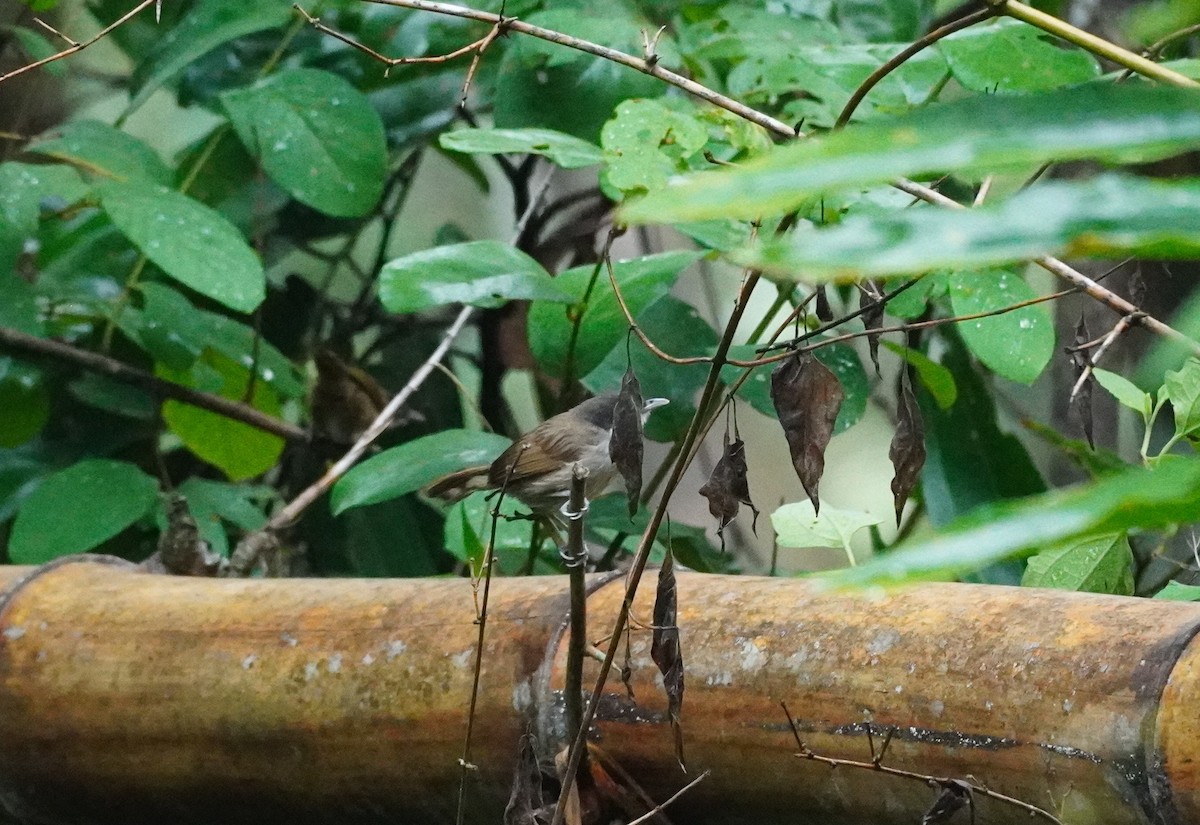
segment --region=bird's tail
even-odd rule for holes
[[[455,503],[465,498],[473,492],[488,489],[488,477],[489,465],[480,465],[463,469],[444,476],[436,480],[423,490],[424,494],[429,497],[445,500],[449,503]]]

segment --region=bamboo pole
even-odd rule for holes
[[[679,574],[679,615],[686,674],[683,725],[689,776],[679,770],[646,630],[632,634],[633,700],[618,681],[609,686],[595,722],[595,740],[656,799],[664,799],[706,768],[713,773],[671,806],[675,822],[915,823],[937,793],[919,782],[801,760],[778,702],[787,701],[808,747],[825,756],[870,761],[866,725],[895,730],[883,764],[933,775],[963,777],[1046,809],[1066,823],[1200,822],[1200,653],[1191,638],[1200,627],[1200,606],[1028,589],[941,584],[868,595],[822,592],[799,580]],[[209,580],[147,575],[94,557],[36,568],[0,568],[0,802],[12,816],[34,821],[106,823],[443,822],[453,817],[477,629],[471,587],[467,580]],[[521,733],[535,731],[543,759],[561,747],[567,601],[565,578],[497,579],[493,586],[476,727],[467,821],[500,822]],[[589,578],[593,638],[609,625],[623,594],[622,580]],[[978,823],[1030,822],[1027,812],[980,798]],[[634,617],[649,621],[653,587],[635,601]]]

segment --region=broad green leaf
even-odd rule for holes
[[[157,417],[158,405],[156,399],[143,390],[118,382],[95,373],[84,373],[68,385],[68,390],[74,398],[88,405],[112,414],[143,421],[148,421]]]
[[[1172,457],[1152,468],[1137,467],[1089,483],[987,507],[960,522],[955,530],[921,541],[910,542],[855,569],[834,574],[830,579],[841,585],[862,585],[870,583],[894,583],[958,575],[1048,544],[1068,541],[1090,534],[1118,532],[1137,528],[1160,529],[1194,521],[1200,506],[1200,459]]]
[[[36,288],[24,280],[17,272],[10,269],[6,271],[0,269],[0,326],[9,327],[28,334],[39,336],[43,334],[43,324],[37,304],[38,297]]]
[[[708,132],[703,123],[679,107],[655,100],[627,100],[618,106],[614,117],[604,125],[601,134],[605,165],[601,173],[601,182],[615,198],[627,193],[653,191],[663,188],[671,174],[688,169],[690,159],[698,155],[708,142]]]
[[[1154,595],[1155,599],[1178,601],[1200,601],[1200,586],[1183,584],[1175,581],[1170,581],[1164,588]]]
[[[31,62],[41,60],[54,55],[58,50],[40,34],[28,28],[22,26],[0,25],[0,31],[6,31],[15,37]],[[41,69],[56,77],[61,77],[65,75],[66,69],[61,60],[42,65]]]
[[[510,439],[489,433],[463,430],[444,430],[388,449],[352,468],[333,488],[331,502],[332,512],[339,514],[351,508],[386,501],[421,489],[443,475],[471,466],[491,463],[511,443]]]
[[[1100,74],[1100,68],[1094,57],[1080,49],[1064,48],[1062,43],[1033,26],[1019,21],[1000,18],[989,24],[972,26],[939,41],[936,48],[944,55],[955,80],[970,91],[992,94],[1010,92],[1028,93],[1058,89],[1093,79]]]
[[[1040,375],[1054,352],[1055,334],[1052,318],[1044,305],[1034,305],[998,315],[959,322],[956,326],[964,341],[975,355],[994,372],[1013,381],[1030,384]],[[1008,269],[958,273],[950,282],[951,305],[955,316],[978,314],[1001,309],[1034,299],[1037,295],[1020,276]]]
[[[439,137],[439,143],[443,148],[456,152],[471,154],[500,154],[509,153],[532,154],[543,156],[562,168],[571,169],[585,167],[601,163],[602,157],[600,148],[588,142],[567,134],[548,129],[493,129],[466,128],[444,133]]]
[[[489,501],[486,493],[474,493],[451,507],[447,514],[445,530],[445,548],[459,560],[470,564],[474,575],[479,575],[481,561],[491,538],[494,500]],[[500,572],[507,575],[514,575],[520,572],[528,559],[532,525],[529,520],[501,518],[497,523],[493,548]],[[511,517],[527,511],[521,504],[511,497],[505,497],[499,507],[501,514]],[[534,573],[543,574],[557,572],[553,566],[535,563]]]
[[[939,528],[987,503],[1044,491],[1046,487],[1022,444],[1015,436],[1000,429],[991,392],[971,363],[963,345],[955,336],[947,335],[947,350],[942,357],[942,364],[953,376],[958,390],[956,402],[947,409],[942,409],[921,386],[917,393],[925,425],[927,457],[921,477],[922,492],[930,521]]]
[[[597,142],[601,128],[619,102],[634,98],[651,98],[663,95],[665,86],[654,78],[600,57],[593,57],[564,46],[530,38],[515,39],[501,61],[493,98],[494,122],[497,128],[547,128],[570,134],[590,142]],[[593,4],[589,7],[548,9],[521,17],[525,22],[560,31],[630,53],[641,53],[643,29],[653,31],[653,23],[631,14],[627,4]],[[665,65],[678,65],[678,57],[669,34],[659,39],[658,49]]]
[[[1133,569],[1133,556],[1125,532],[1078,539],[1065,545],[1042,551],[1028,559],[1026,570],[1021,582],[1023,586],[1050,588],[1121,595],[1132,595],[1134,590]]]
[[[105,459],[89,459],[73,465],[46,478],[21,506],[13,526],[8,555],[15,564],[40,564],[55,558],[87,551],[115,536],[148,513],[157,501],[158,483],[133,464]]]
[[[957,398],[958,392],[953,373],[921,352],[889,341],[880,341],[885,347],[895,353],[913,367],[921,383],[930,394],[940,409],[946,410],[953,406]]]
[[[396,578],[428,577],[444,572],[440,568],[446,545],[438,528],[434,537],[422,524],[427,516],[437,518],[429,509],[408,499],[398,499],[352,510],[335,520],[344,530],[343,550],[351,565],[351,573],[356,576]]]
[[[483,240],[436,247],[395,259],[384,265],[380,275],[380,298],[385,308],[394,313],[410,313],[448,304],[460,303],[489,308],[499,307],[511,299],[535,299],[566,302],[571,299],[535,260],[511,246],[494,240]]]
[[[924,29],[929,7],[920,0],[833,0],[833,15],[845,37],[870,41],[901,40],[914,40]]]
[[[221,44],[255,32],[285,26],[293,17],[293,12],[286,4],[268,3],[247,3],[240,0],[199,0],[176,25],[168,27],[156,41],[152,50],[138,65],[132,79],[133,97],[126,111],[127,115],[142,104],[151,94],[192,62]]]
[[[920,208],[872,216],[850,216],[830,229],[798,231],[785,238],[768,240],[734,257],[736,262],[786,276],[802,270],[809,277],[833,279],[868,275],[884,277],[946,269],[976,268],[999,265],[1044,255],[1111,257],[1136,256],[1191,259],[1200,255],[1200,181],[1164,182],[1105,174],[1087,181],[1042,183],[1003,201],[975,209]]]
[[[856,351],[848,345],[836,344],[813,349],[812,354],[836,375],[845,394],[833,431],[835,435],[843,432],[859,422],[866,410],[870,391],[868,376]],[[737,396],[763,415],[773,418],[778,416],[770,393],[772,365],[755,368],[739,390]],[[730,357],[739,360],[750,360],[760,357],[754,345],[739,345],[730,348]],[[745,368],[732,365],[722,367],[721,380],[730,386],[739,377]]]
[[[675,222],[737,217],[750,219],[785,212],[824,192],[888,181],[900,176],[917,177],[951,172],[988,174],[1021,169],[1044,162],[1091,158],[1115,162],[1147,161],[1172,155],[1200,146],[1200,92],[1183,88],[1093,84],[1031,96],[981,96],[921,109],[900,118],[854,125],[827,136],[799,141],[732,169],[695,174],[672,182],[667,188],[621,208],[620,218],[629,223]]]
[[[387,154],[382,120],[363,94],[337,75],[314,69],[288,69],[273,75],[248,88],[231,90],[220,97],[246,150],[261,160],[264,169],[279,185],[299,201],[329,215],[340,217],[360,217],[370,212],[381,195],[387,169]]]
[[[1058,449],[1077,464],[1091,477],[1097,477],[1125,469],[1130,466],[1113,451],[1101,448],[1094,448],[1081,438],[1070,438],[1053,427],[1026,418],[1021,424],[1025,429],[1044,440],[1050,445]]]
[[[815,15],[789,14],[786,8],[757,3],[724,2],[712,5],[712,14],[684,25],[680,33],[680,48],[690,62],[727,60],[738,62],[765,51],[786,56],[805,46],[817,43],[836,43],[841,39],[837,28],[827,20]]]
[[[880,519],[866,512],[836,508],[823,501],[819,515],[815,513],[812,502],[808,499],[779,507],[771,515],[771,521],[780,545],[788,547],[826,547],[843,549],[850,560],[854,558],[851,543],[854,535],[860,530],[880,523]]]
[[[295,366],[273,345],[257,337],[253,328],[228,317],[197,308],[182,294],[161,283],[145,282],[139,286],[143,301],[141,316],[130,315],[132,336],[157,360],[179,370],[187,370],[206,348],[211,348],[247,369],[256,368],[259,379],[270,384],[282,397],[299,398],[305,394],[305,385]]]
[[[1180,370],[1167,373],[1164,388],[1173,408],[1176,434],[1182,437],[1193,433],[1200,428],[1200,360],[1194,357],[1186,362]]]
[[[833,126],[851,95],[872,73],[906,47],[906,43],[838,43],[834,44],[808,44],[783,53],[766,50],[753,55],[734,68],[728,76],[729,91],[739,99],[772,107],[779,101],[788,101],[778,113],[789,122],[804,121],[806,128]],[[937,51],[927,49],[914,56],[884,77],[854,111],[853,119],[857,121],[894,113],[924,102],[947,73],[945,61]],[[803,89],[805,94],[796,96],[795,89]]]
[[[24,236],[32,236],[37,231],[40,206],[44,200],[57,197],[64,205],[83,197],[89,189],[76,171],[70,167],[58,165],[37,165],[14,162],[0,163],[0,222],[7,222]]]
[[[530,308],[528,330],[530,348],[542,369],[557,378],[564,375],[574,339],[571,374],[575,376],[587,374],[627,335],[628,324],[618,304],[605,267],[592,264],[578,267],[562,272],[554,278],[554,284],[571,297],[572,303],[565,305],[560,301],[534,301]],[[613,263],[613,271],[629,310],[635,318],[650,305],[668,292],[680,272],[697,260],[701,253],[688,251],[672,251]]]
[[[46,137],[36,140],[27,147],[27,151],[54,158],[86,173],[119,180],[141,180],[148,183],[165,185],[171,182],[172,172],[152,148],[127,133],[99,121],[91,120],[70,121]]]
[[[168,400],[162,406],[162,416],[169,430],[178,436],[187,448],[197,456],[220,469],[230,480],[241,481],[260,475],[276,465],[284,446],[283,439],[239,421],[175,400]],[[231,400],[242,401],[245,397],[250,374],[243,366],[212,350],[208,350],[189,371],[176,371],[162,364],[156,365],[156,374],[171,381],[213,393]],[[280,406],[278,397],[270,385],[263,381],[256,381],[249,402],[254,408],[273,416],[279,416]]]
[[[269,486],[224,483],[193,477],[180,484],[178,491],[187,501],[189,512],[195,520],[202,536],[214,550],[223,556],[229,556],[229,542],[224,523],[228,522],[243,531],[251,531],[260,528],[267,521],[262,505],[276,494]]]
[[[28,441],[40,432],[50,416],[50,398],[41,371],[31,366],[0,355],[0,431],[0,448],[13,448]]]
[[[674,228],[703,246],[723,252],[727,252],[748,244],[752,236],[752,226],[749,222],[728,220],[715,220],[691,223],[677,224]]]
[[[1101,368],[1093,368],[1093,376],[1097,382],[1112,395],[1120,403],[1136,411],[1148,420],[1153,406],[1153,398],[1127,379],[1120,375]]]
[[[224,218],[208,207],[172,189],[139,182],[106,181],[98,185],[103,206],[112,221],[135,246],[170,277],[228,307],[241,312],[253,311],[265,298],[265,276],[261,262],[237,230]]]
[[[645,437],[658,441],[671,441],[682,435],[695,412],[695,400],[705,382],[709,368],[707,364],[674,365],[666,362],[653,355],[636,336],[630,342],[628,359],[624,337],[595,368],[582,378],[583,385],[595,394],[617,391],[628,361],[639,378],[644,397],[665,397],[671,399],[671,404],[654,411],[645,426]],[[673,356],[710,355],[717,342],[716,333],[691,305],[668,295],[653,303],[637,317],[638,324],[655,344]]]

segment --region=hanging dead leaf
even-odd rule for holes
[[[626,627],[624,656],[620,674],[620,679],[626,690],[628,698],[632,701],[636,700],[632,684],[632,675],[631,628],[627,623]]]
[[[628,499],[628,509],[631,519],[637,511],[641,494],[643,453],[644,449],[642,412],[644,404],[640,389],[640,384],[630,366],[623,377],[620,390],[613,412],[613,430],[609,445],[610,457],[624,480]]]
[[[961,780],[939,780],[942,791],[928,811],[923,816],[921,825],[939,825],[949,821],[951,817],[965,806],[973,804],[972,790],[971,786]]]
[[[836,376],[823,364],[807,352],[797,352],[794,356],[783,361],[771,376],[771,396],[788,444],[793,464],[804,489],[814,506],[814,511],[819,511],[818,487],[824,468],[824,453],[832,434],[837,415],[845,395]]]
[[[815,313],[819,320],[826,323],[832,321],[834,316],[828,297],[825,285],[819,285],[816,290]]]
[[[677,625],[677,593],[672,554],[668,548],[659,572],[655,604],[653,610],[653,625],[651,657],[662,674],[668,701],[668,715],[674,734],[676,757],[682,769],[686,772],[681,725],[681,713],[684,690],[684,670],[679,629]]]
[[[881,327],[884,316],[884,308],[880,301],[884,295],[878,281],[868,280],[861,285],[860,298],[859,304],[861,313],[860,317],[867,332],[869,354],[877,375],[880,376],[880,367],[878,358],[880,333],[870,331]]]
[[[1075,394],[1074,401],[1088,445],[1094,450],[1092,401],[1094,378],[1089,375]],[[1076,383],[1089,366],[1090,360],[1086,350],[1082,348],[1090,339],[1084,315],[1081,313],[1075,332],[1074,349],[1070,354]]]
[[[699,490],[699,494],[707,498],[710,514],[718,520],[718,535],[721,539],[721,550],[725,549],[723,530],[738,514],[741,503],[749,506],[753,512],[753,529],[756,534],[756,523],[759,512],[750,499],[748,484],[744,442],[737,436],[731,441],[726,434],[723,455],[714,468],[708,480]]]
[[[905,368],[901,372],[897,410],[897,426],[888,452],[895,471],[891,486],[893,494],[897,526],[899,526],[904,506],[916,485],[926,459],[926,450],[922,415]]]
[[[503,814],[503,825],[539,825],[538,813],[547,805],[543,796],[542,777],[535,750],[536,738],[531,734],[527,733],[520,738],[518,745],[518,757],[515,769],[510,797]]]
[[[1130,303],[1140,309],[1143,307],[1146,297],[1146,284],[1142,272],[1141,264],[1139,263],[1130,275],[1128,279],[1127,285]]]
[[[213,551],[208,543],[201,537],[198,526],[189,511],[186,500],[182,495],[173,494],[167,504],[167,525],[159,538],[156,551],[139,565],[147,572],[210,577],[219,575],[225,563],[221,556]]]

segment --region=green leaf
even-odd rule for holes
[[[233,319],[197,308],[183,295],[161,283],[145,282],[139,286],[143,301],[140,318],[126,311],[132,321],[133,336],[155,359],[177,370],[187,370],[206,348],[211,348],[247,369],[256,368],[258,377],[272,386],[281,396],[300,399],[305,393],[305,385],[295,366],[272,344],[256,336],[254,329]]]
[[[43,325],[38,307],[38,296],[35,287],[24,280],[17,272],[10,269],[6,271],[0,270],[0,326],[9,327],[28,334],[38,336],[43,334]]]
[[[1154,595],[1155,599],[1178,601],[1200,601],[1200,586],[1183,584],[1175,581],[1170,581],[1164,588]]]
[[[528,323],[529,345],[540,366],[550,375],[560,378],[564,375],[575,327],[572,318],[579,318],[571,372],[575,376],[588,373],[619,343],[625,340],[628,325],[615,297],[605,267],[591,264],[564,271],[555,277],[554,284],[571,297],[572,303],[564,307],[562,301],[536,301],[531,305]],[[613,263],[613,271],[627,305],[635,318],[647,307],[667,293],[681,271],[696,261],[702,253],[689,251],[672,251]]]
[[[74,398],[88,405],[112,414],[142,421],[148,421],[157,417],[158,405],[155,399],[145,391],[94,373],[84,373],[68,385],[68,390]]]
[[[234,481],[249,479],[265,472],[275,465],[284,448],[284,440],[250,425],[182,402],[168,400],[162,406],[162,416],[170,431],[176,434],[191,452],[218,468]],[[163,364],[156,365],[156,374],[176,383],[214,393],[231,400],[242,401],[245,397],[250,374],[243,366],[212,350],[208,350],[189,371],[177,371]],[[280,403],[277,395],[267,382],[256,381],[249,402],[254,408],[276,417],[280,415]]]
[[[913,367],[921,383],[930,394],[940,409],[947,410],[954,405],[958,395],[957,386],[952,372],[919,351],[885,340],[881,342],[885,347],[898,355]]]
[[[833,0],[833,14],[844,36],[850,39],[858,39],[870,41],[915,39],[924,29],[927,7],[921,0]]]
[[[23,235],[32,236],[37,232],[39,212],[42,201],[55,196],[66,204],[83,197],[88,192],[88,187],[76,171],[70,167],[58,165],[37,165],[14,162],[0,163],[0,221],[7,222]]]
[[[962,343],[955,337],[947,336],[947,348],[943,356],[943,366],[950,371],[958,388],[956,403],[945,410],[933,402],[922,386],[917,393],[925,424],[927,457],[921,477],[922,491],[930,521],[936,526],[943,526],[987,503],[1044,491],[1045,485],[1022,444],[1015,436],[1000,429],[991,392],[971,364]]]
[[[1021,584],[1026,586],[1123,595],[1134,595],[1133,556],[1125,532],[1120,532],[1076,540],[1059,547],[1042,551],[1029,558]]]
[[[132,78],[133,97],[126,110],[126,116],[141,105],[156,90],[191,63],[219,45],[254,32],[285,26],[294,15],[286,4],[268,3],[247,3],[240,0],[199,0],[176,25],[168,27],[156,40],[153,48],[139,64]]]
[[[736,262],[786,276],[801,271],[812,278],[884,277],[946,269],[990,267],[1050,254],[1068,257],[1138,257],[1191,259],[1200,256],[1200,181],[1169,183],[1107,174],[1085,182],[1046,182],[1023,191],[1007,200],[968,210],[921,208],[870,216],[850,216],[831,229],[798,231],[784,238],[768,240],[735,257]]]
[[[379,200],[387,171],[387,154],[382,120],[364,95],[339,76],[315,69],[290,69],[279,72],[250,87],[224,92],[220,98],[248,152],[260,159],[267,173],[297,200],[327,214],[339,217],[358,217],[368,214]]]
[[[27,442],[40,432],[48,420],[50,413],[50,398],[40,370],[0,355],[0,411],[0,448],[12,448]]]
[[[1093,376],[1097,382],[1112,395],[1120,403],[1136,411],[1148,421],[1153,407],[1153,398],[1121,375],[1099,368],[1093,368]]]
[[[251,531],[261,528],[266,521],[266,516],[262,509],[263,503],[275,496],[274,490],[267,486],[232,484],[191,477],[179,485],[178,492],[186,498],[189,511],[196,522],[202,537],[217,552],[223,556],[229,556],[229,542],[224,523],[228,522],[243,531]]]
[[[1176,435],[1180,437],[1186,436],[1200,429],[1200,360],[1194,357],[1186,362],[1180,370],[1167,373],[1164,389],[1173,406]]]
[[[836,508],[823,501],[819,515],[815,514],[812,502],[808,499],[779,507],[770,516],[780,546],[801,548],[816,547],[840,548],[844,550],[850,560],[854,558],[851,543],[854,535],[862,529],[879,524],[880,519],[866,512]]]
[[[477,492],[452,506],[447,514],[445,530],[445,548],[459,560],[470,564],[473,574],[478,577],[483,556],[491,537],[493,501],[489,501],[486,493]],[[528,557],[532,525],[528,520],[501,518],[497,523],[493,549],[500,573],[513,576],[522,570]],[[524,506],[511,497],[505,497],[499,507],[501,514],[510,517],[524,512]],[[535,563],[534,574],[558,572],[552,566]]]
[[[259,259],[240,234],[226,219],[208,207],[174,190],[139,182],[106,181],[98,185],[103,206],[113,223],[144,254],[170,277],[230,308],[242,312],[253,311],[265,298],[265,275]]]
[[[150,146],[122,131],[99,121],[91,120],[70,121],[55,131],[54,136],[37,140],[26,147],[28,151],[56,159],[88,173],[119,180],[141,180],[148,183],[165,185],[171,182],[172,172]]]
[[[571,299],[535,260],[511,246],[494,240],[483,240],[436,247],[395,259],[384,265],[380,275],[380,298],[385,308],[394,313],[410,313],[448,304],[460,303],[489,308],[499,307],[511,299],[535,299],[566,302]]]
[[[157,501],[158,484],[155,480],[130,463],[101,459],[89,459],[77,463],[46,478],[22,505],[14,524],[9,546],[9,557],[16,564],[40,564],[55,558],[87,551],[115,536],[147,514]]]
[[[612,190],[611,194],[654,191],[663,188],[671,174],[688,169],[688,161],[699,154],[708,142],[708,131],[704,124],[677,106],[654,100],[627,100],[618,106],[614,117],[605,124],[601,133],[601,144],[604,149],[605,166],[601,173],[601,184]]]
[[[972,26],[939,41],[937,47],[945,57],[955,80],[965,88],[977,92],[992,94],[1010,92],[1026,93],[1054,90],[1093,79],[1100,75],[1100,68],[1094,57],[1082,49],[1064,48],[1061,43],[1033,26],[1016,20],[998,19],[989,24]]]
[[[509,438],[488,433],[463,430],[444,430],[388,449],[352,468],[333,488],[331,502],[333,513],[339,514],[351,508],[385,501],[419,490],[443,475],[474,465],[488,464],[512,443]]]
[[[836,420],[833,432],[838,435],[859,422],[866,411],[870,390],[869,380],[856,351],[848,345],[832,344],[812,351],[813,355],[835,374],[842,386],[844,398]],[[771,397],[771,366],[756,367],[739,390],[738,397],[757,411],[771,418],[777,418],[778,414]],[[751,360],[760,356],[754,345],[738,345],[730,348],[729,357],[739,360]],[[724,384],[731,385],[740,376],[744,368],[727,364],[722,368],[721,377]]]
[[[956,326],[969,348],[991,370],[1010,380],[1030,384],[1041,374],[1054,352],[1055,334],[1052,318],[1044,305],[1033,305],[999,315],[960,322]],[[950,288],[951,304],[954,315],[969,315],[997,310],[1034,299],[1037,295],[1019,275],[1007,270],[987,270],[975,272],[961,272],[951,279]]]
[[[567,169],[581,168],[601,163],[602,157],[600,148],[588,142],[567,134],[548,129],[527,128],[523,129],[493,129],[465,128],[443,133],[439,138],[439,144],[444,148],[452,151],[471,154],[495,154],[514,153],[544,156],[557,165]]]
[[[692,175],[674,182],[666,189],[626,205],[620,211],[621,220],[631,223],[688,221],[736,217],[751,219],[789,211],[820,193],[907,177],[931,176],[951,172],[988,174],[1023,169],[1045,162],[1092,158],[1114,162],[1150,161],[1200,146],[1200,92],[1183,88],[1098,84],[1027,96],[981,96],[921,109],[900,118],[852,125],[828,136],[795,142],[735,168]]]
[[[1200,459],[1172,457],[1152,468],[1135,467],[1121,473],[1071,488],[986,507],[959,523],[957,529],[931,538],[906,544],[853,570],[839,571],[830,578],[839,585],[897,582],[954,576],[1048,544],[1068,541],[1091,534],[1112,533],[1134,529],[1160,529],[1193,521],[1200,510]]]
[[[670,397],[670,404],[655,411],[645,425],[645,437],[657,441],[671,441],[682,435],[695,412],[695,399],[705,382],[709,368],[707,364],[676,365],[665,362],[651,352],[635,337],[630,343],[628,361],[639,378],[644,397]],[[669,295],[655,302],[637,316],[638,324],[655,344],[673,356],[710,355],[717,342],[716,333],[692,306]],[[627,352],[624,337],[597,366],[581,379],[585,387],[595,394],[616,391],[627,366]]]
[[[15,37],[31,62],[41,60],[54,55],[58,50],[39,34],[26,27],[7,25],[0,25],[0,31],[7,31]],[[60,60],[44,64],[41,69],[56,77],[63,77],[67,70]]]

